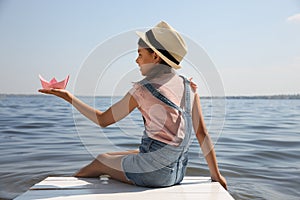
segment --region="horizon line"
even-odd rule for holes
[[[230,97],[234,98],[235,97],[272,97],[299,97],[300,99],[300,93],[297,93],[293,94],[245,94],[233,95],[218,96],[216,95],[212,96],[204,95],[199,97],[206,98],[219,98],[226,97],[226,98]],[[35,93],[0,93],[0,97],[3,96],[41,96],[45,95],[46,96],[45,94]],[[82,97],[121,97],[125,95],[88,95],[87,95],[80,94],[75,96]]]

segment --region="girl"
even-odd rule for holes
[[[163,187],[178,184],[182,181],[186,170],[188,149],[190,143],[191,133],[193,128],[208,165],[212,180],[217,181],[226,189],[227,185],[225,178],[220,174],[217,163],[214,149],[208,133],[205,126],[201,108],[199,96],[196,92],[196,85],[185,78],[177,75],[174,69],[178,69],[182,66],[179,65],[187,51],[186,46],[180,34],[165,22],[161,22],[145,33],[137,32],[140,38],[138,42],[138,55],[136,62],[140,68],[140,72],[145,77],[142,81],[135,83],[130,91],[118,102],[113,105],[104,112],[97,110],[82,102],[68,91],[59,89],[41,89],[39,92],[56,95],[70,103],[80,112],[89,119],[102,127],[106,127],[120,120],[126,116],[137,107],[142,114],[145,128],[141,143],[138,150],[100,154],[88,165],[79,170],[75,175],[77,177],[98,177],[105,174],[110,176],[115,179],[126,183],[149,187]]]

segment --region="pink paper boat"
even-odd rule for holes
[[[50,82],[46,81],[40,74],[39,77],[43,88],[46,89],[52,89],[50,88],[57,89],[65,89],[69,79],[69,75],[65,78],[67,79],[61,80],[63,81],[57,82],[58,81],[54,78],[52,78]]]

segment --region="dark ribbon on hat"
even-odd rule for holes
[[[149,41],[152,45],[154,47],[161,53],[166,57],[173,62],[178,65],[180,62],[175,59],[160,43],[161,42],[157,41],[152,31],[153,30],[150,30],[146,32],[146,35]]]

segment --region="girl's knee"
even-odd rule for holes
[[[100,154],[95,158],[99,161],[102,161],[110,157],[109,153],[102,153],[104,154]]]

